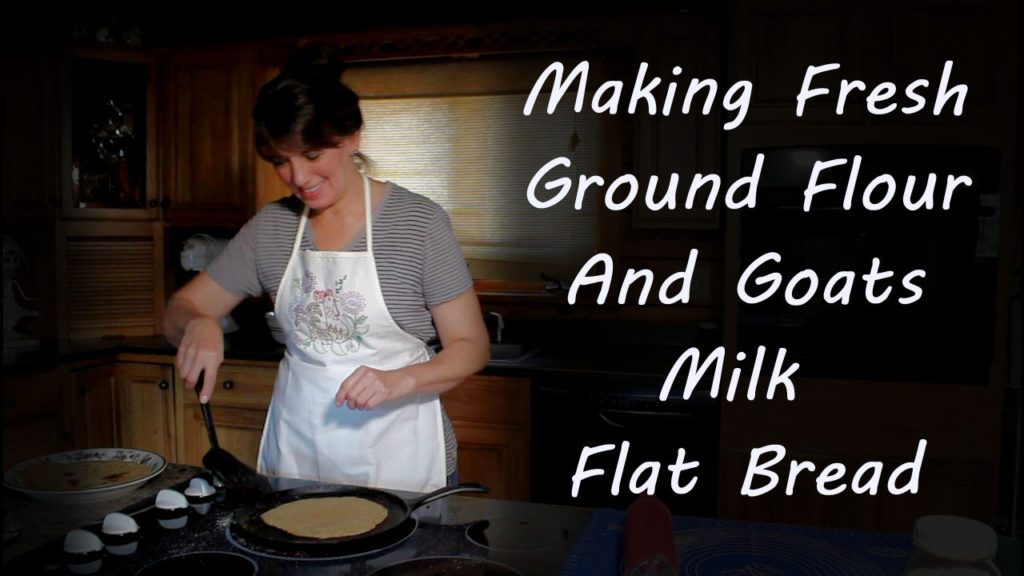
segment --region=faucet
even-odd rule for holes
[[[487,316],[492,316],[496,318],[496,326],[495,343],[502,343],[502,332],[504,329],[504,322],[503,317],[500,313],[496,312],[490,312]]]

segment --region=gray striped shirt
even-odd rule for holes
[[[438,336],[428,308],[458,297],[472,286],[472,278],[446,212],[436,202],[389,182],[373,214],[374,255],[384,300],[390,314],[402,329],[426,342]],[[302,200],[292,196],[268,204],[241,229],[222,253],[205,271],[223,287],[236,295],[257,296],[265,293],[275,297],[286,268],[303,209]],[[443,413],[448,474],[454,473],[456,448],[454,433],[447,415]],[[342,250],[347,251],[366,251],[365,225]],[[317,250],[311,228],[306,226],[300,246],[305,250]]]

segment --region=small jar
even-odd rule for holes
[[[903,571],[904,576],[1002,576],[993,561],[997,550],[997,538],[994,530],[986,524],[964,517],[944,515],[932,515],[919,518],[914,525],[914,549]]]

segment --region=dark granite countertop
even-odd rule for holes
[[[4,563],[64,535],[70,529],[102,521],[106,513],[125,509],[144,501],[153,499],[158,491],[186,481],[197,475],[202,469],[185,465],[169,464],[161,475],[133,491],[111,499],[87,503],[54,503],[37,501],[5,486],[3,497],[3,517],[5,536],[3,555]],[[12,531],[13,536],[8,540],[8,531]]]
[[[63,536],[71,528],[95,529],[106,513],[122,510],[135,516],[145,533],[138,552],[130,557],[115,558],[105,554],[103,570],[112,574],[133,574],[153,560],[185,552],[226,551],[250,556],[260,565],[260,574],[321,574],[341,572],[357,576],[367,574],[381,566],[416,557],[455,556],[469,558],[483,558],[515,566],[528,575],[555,574],[587,526],[593,511],[587,508],[559,506],[454,495],[426,504],[413,512],[419,526],[412,537],[387,550],[345,558],[311,561],[307,559],[269,558],[260,550],[238,549],[224,530],[240,502],[215,503],[212,512],[205,516],[190,513],[187,527],[178,533],[152,529],[148,503],[159,489],[180,484],[202,472],[198,467],[170,466],[159,479],[122,498],[75,506],[38,503],[13,492],[4,495],[5,523],[17,524],[21,533],[4,546],[4,567],[16,573],[36,573],[44,566],[53,566],[56,571],[63,560],[60,549]],[[495,526],[499,535],[506,520],[518,526],[525,522],[546,535],[543,548],[504,549],[500,547],[482,548],[467,539],[467,528],[484,520]],[[271,481],[276,491],[309,485],[307,481],[275,478]],[[405,492],[393,492],[407,501],[418,495]],[[528,535],[532,543],[537,535]]]
[[[684,348],[666,346],[563,343],[531,344],[522,344],[522,354],[514,358],[492,360],[483,372],[487,374],[530,377],[547,374],[555,376],[568,373],[592,376],[596,378],[626,378],[638,384],[660,384]],[[4,373],[13,373],[71,363],[91,361],[122,354],[166,355],[170,362],[176,350],[161,336],[45,341],[38,347],[4,351]],[[225,359],[275,362],[281,359],[285,348],[261,333],[252,335],[234,333],[225,336]]]

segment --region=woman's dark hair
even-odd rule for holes
[[[274,148],[282,145],[300,148],[324,148],[334,146],[340,138],[353,134],[362,127],[362,118],[356,93],[340,81],[344,66],[332,48],[324,44],[312,43],[300,48],[290,56],[282,72],[261,88],[253,112],[256,151],[266,160],[274,155]]]

